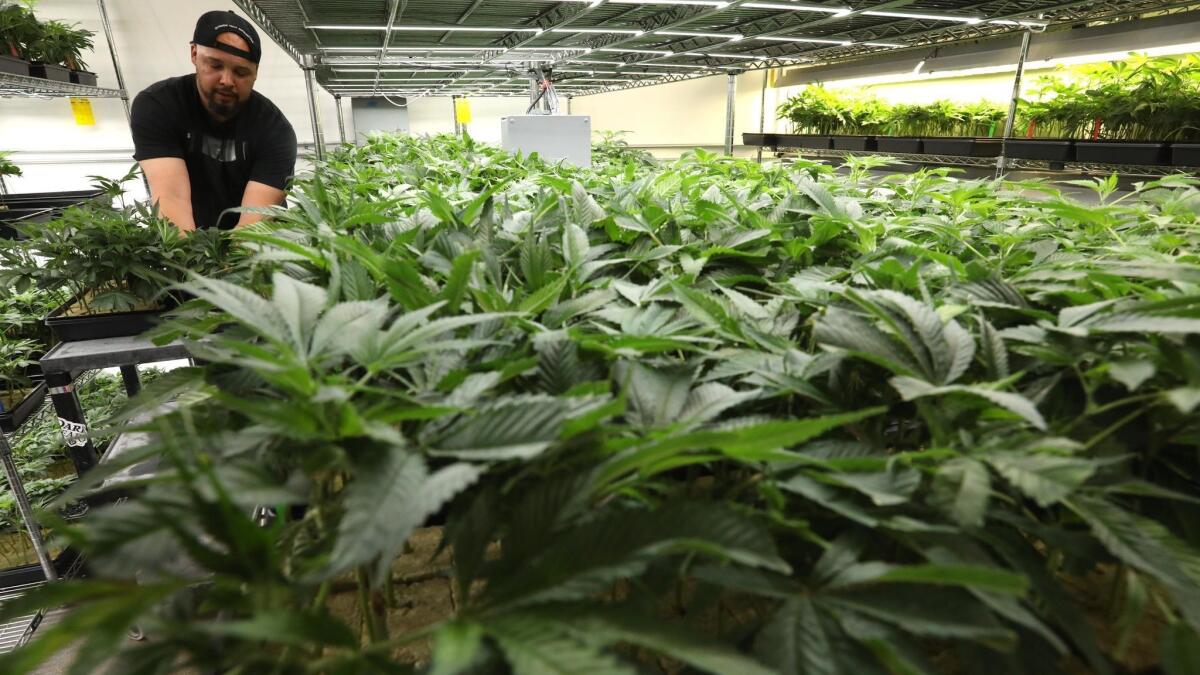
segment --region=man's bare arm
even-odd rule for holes
[[[140,164],[149,184],[152,203],[157,203],[161,214],[183,232],[190,232],[196,229],[191,200],[191,189],[188,171],[184,159],[172,157],[141,160]]]
[[[285,197],[285,191],[254,181],[249,181],[244,192],[241,205],[245,207],[262,207],[280,205],[284,203]],[[255,213],[242,213],[236,227],[240,227],[261,221],[265,216]]]

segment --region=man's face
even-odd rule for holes
[[[250,97],[257,77],[258,66],[247,59],[205,46],[191,45],[191,59],[196,68],[198,90],[202,101],[209,113],[219,120],[231,119]],[[247,51],[251,48],[242,37],[232,33],[222,33],[216,38],[220,42]]]

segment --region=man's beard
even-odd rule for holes
[[[231,118],[236,114],[242,105],[242,101],[237,96],[236,92],[229,92],[232,96],[232,102],[228,103],[221,103],[217,96],[218,91],[214,90],[210,95],[207,101],[209,112],[217,116],[225,118]]]

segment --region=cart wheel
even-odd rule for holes
[[[145,635],[140,626],[136,625],[129,628],[127,635],[128,639],[139,642],[145,640]]]

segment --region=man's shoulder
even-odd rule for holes
[[[184,90],[195,78],[195,74],[189,74],[165,79],[150,85],[143,90],[140,94],[148,94],[154,96],[166,94],[174,94]]]
[[[294,130],[286,116],[278,106],[263,94],[256,91],[251,94],[256,109],[255,122],[261,132],[270,129],[280,129],[286,136],[289,132],[294,136]]]

